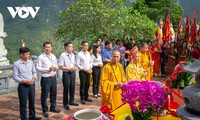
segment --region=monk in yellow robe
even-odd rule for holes
[[[154,64],[154,63],[151,59],[150,55],[147,53],[148,49],[148,47],[147,43],[145,43],[143,42],[140,47],[139,55],[140,57],[140,61],[139,62],[143,69],[147,71],[147,75],[145,79],[151,81],[153,77],[151,76],[153,76],[152,71],[152,67]]]
[[[129,57],[130,58],[130,62],[128,66],[126,68],[126,77],[128,81],[131,81],[136,79],[139,80],[146,80],[145,78],[147,74],[147,71],[143,69],[139,63],[140,58],[139,54],[137,50],[133,48],[133,50],[130,50]]]
[[[126,81],[124,71],[122,65],[119,63],[120,59],[120,52],[118,50],[114,50],[112,53],[111,58],[112,56],[111,61],[102,68],[101,79],[100,78],[101,84],[102,102],[102,106],[104,105],[108,105],[108,107],[112,110],[116,109],[118,107],[123,104],[122,100],[121,99],[121,94],[122,92],[121,87]]]

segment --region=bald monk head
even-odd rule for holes
[[[147,52],[148,50],[148,44],[144,42],[142,42],[140,47],[140,51],[143,53]]]
[[[113,50],[112,52],[112,56],[111,54],[112,58],[111,61],[113,64],[117,64],[120,60],[120,52],[117,50]]]

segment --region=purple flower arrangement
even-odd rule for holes
[[[154,82],[144,81],[134,80],[122,86],[122,100],[124,103],[128,103],[130,106],[134,120],[150,120],[151,116],[156,113],[159,113],[164,107],[166,101],[165,100],[164,95],[164,91],[158,82]]]

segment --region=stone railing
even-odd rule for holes
[[[17,90],[18,84],[12,77],[12,65],[9,65],[5,66],[0,66],[0,71],[4,71],[3,72],[0,76],[0,95],[4,95],[12,92],[16,92]],[[58,83],[62,81],[61,79],[62,77],[62,72],[63,71],[59,70],[57,72],[57,81]],[[40,82],[41,76],[40,72],[37,72],[37,76],[36,85],[37,87],[40,86]],[[34,63],[36,63],[35,60]]]
[[[9,93],[10,92],[16,91],[17,87],[18,84],[13,80],[11,79],[12,75],[11,77],[12,73],[12,65],[7,65],[9,66],[0,66],[0,70],[4,72],[0,75],[0,95]]]

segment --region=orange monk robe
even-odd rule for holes
[[[145,79],[150,81],[152,77],[151,66],[149,65],[150,59],[148,54],[147,53],[143,53],[139,52],[140,60],[139,62],[143,69],[147,71],[147,74]]]
[[[131,81],[135,79],[140,80],[145,80],[145,77],[141,77],[143,76],[145,71],[138,62],[137,64],[134,63],[129,63],[129,64],[126,68],[126,76],[127,80]]]
[[[121,82],[125,83],[126,81],[123,68],[121,64],[119,63],[115,64],[117,65],[112,65],[112,63],[108,63],[102,68],[101,79],[100,78],[101,84],[102,101],[101,105],[108,105],[108,107],[112,110],[116,109],[118,107],[123,104],[121,98],[122,89],[118,87],[114,87],[114,83],[117,82]]]

